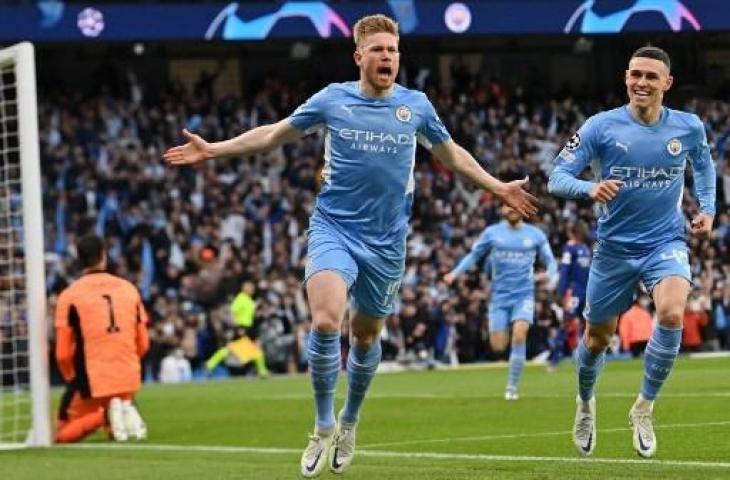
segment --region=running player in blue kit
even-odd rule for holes
[[[587,321],[586,331],[576,350],[578,392],[573,441],[581,455],[591,455],[596,444],[594,385],[604,362],[605,350],[616,328],[618,315],[630,307],[637,284],[641,282],[653,298],[659,321],[645,350],[645,371],[640,393],[628,416],[633,428],[633,447],[641,457],[651,457],[656,453],[657,442],[653,426],[653,403],[671,370],[680,346],[683,315],[691,285],[682,201],[685,171],[688,162],[692,164],[694,175],[694,192],[699,204],[699,212],[691,221],[690,231],[697,236],[710,234],[715,213],[715,168],[711,158],[703,123],[696,115],[666,108],[662,104],[664,94],[673,85],[669,55],[658,47],[642,47],[632,54],[625,76],[629,105],[600,113],[588,119],[556,158],[556,167],[550,177],[548,188],[551,193],[568,198],[590,198],[598,202],[600,213],[597,236],[598,240],[589,274],[584,315]],[[577,178],[590,163],[596,182],[581,180]]]
[[[456,267],[444,276],[444,281],[449,285],[461,274],[479,262],[483,264],[483,270],[488,273],[491,280],[491,293],[488,315],[488,325],[490,345],[493,352],[498,355],[505,351],[510,337],[510,327],[512,335],[507,383],[505,393],[505,400],[517,400],[519,383],[526,358],[526,341],[529,328],[534,320],[535,298],[535,281],[545,281],[552,290],[558,282],[557,265],[546,236],[538,227],[524,223],[521,216],[509,206],[502,206],[503,221],[487,227],[473,245],[469,254],[462,258]],[[535,276],[534,269],[536,257],[546,268],[546,272]]]
[[[413,172],[417,140],[427,147],[449,169],[470,179],[483,189],[490,190],[525,217],[536,213],[535,198],[522,188],[527,179],[504,183],[487,174],[467,151],[453,142],[426,95],[394,83],[400,65],[398,25],[385,15],[373,15],[360,19],[353,28],[355,44],[354,60],[360,71],[360,81],[331,84],[312,96],[289,117],[275,124],[258,127],[224,142],[208,143],[198,136],[184,131],[189,143],[169,149],[164,157],[171,165],[187,165],[214,158],[250,155],[267,151],[319,129],[324,130],[325,141],[323,183],[310,221],[305,279],[313,326],[308,352],[316,412],[315,429],[301,458],[301,475],[312,478],[320,474],[327,464],[334,473],[341,473],[351,464],[354,454],[356,428],[362,403],[381,356],[379,337],[385,318],[391,313],[405,267],[407,223],[410,216],[414,185]],[[334,395],[340,362],[340,326],[348,306],[350,300],[351,347],[347,362],[348,388],[345,405],[336,419],[334,413]]]

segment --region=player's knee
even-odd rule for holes
[[[512,335],[512,343],[520,345],[526,342],[529,326],[520,326],[515,328],[514,329]]]
[[[668,308],[660,308],[657,312],[658,320],[659,324],[665,327],[672,328],[678,328],[682,327],[682,323],[683,315],[681,310],[677,308],[670,307]]]
[[[354,346],[362,350],[369,350],[379,340],[379,336],[377,332],[361,332],[357,333],[353,332],[352,338],[353,346]]]
[[[613,335],[609,332],[593,331],[589,331],[586,336],[586,345],[591,352],[595,353],[599,353],[605,350],[608,346]]]
[[[340,323],[340,315],[333,310],[325,309],[320,309],[312,312],[312,328],[319,332],[330,333],[339,331]]]
[[[505,341],[495,340],[490,340],[490,345],[491,349],[495,354],[500,355],[504,353],[506,349],[506,343]]]
[[[77,442],[80,439],[75,436],[71,435],[66,432],[57,432],[54,437],[54,443],[58,444],[71,443]]]

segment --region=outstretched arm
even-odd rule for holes
[[[537,199],[522,187],[527,183],[527,179],[519,180],[506,183],[502,182],[485,171],[481,167],[469,152],[451,140],[447,140],[445,143],[432,145],[432,151],[441,162],[452,171],[469,179],[480,187],[493,192],[506,203],[514,208],[523,216],[529,217],[537,213]]]
[[[453,283],[457,277],[472,267],[489,253],[493,246],[493,235],[490,234],[490,230],[486,228],[474,244],[470,252],[464,257],[460,261],[456,267],[452,271],[445,274],[443,279],[449,286]]]
[[[551,249],[547,238],[545,238],[538,252],[540,260],[546,268],[546,286],[548,290],[554,290],[559,280],[557,263]]]
[[[457,266],[450,272],[444,275],[444,280],[449,286],[453,283],[457,277],[475,265],[480,259],[480,255],[476,251],[472,251],[461,259]]]
[[[192,133],[187,130],[183,130],[183,134],[189,140],[186,144],[170,148],[164,155],[165,160],[172,165],[185,165],[194,164],[214,158],[220,158],[234,156],[247,156],[270,151],[285,143],[292,141],[304,135],[304,132],[293,126],[289,119],[285,119],[273,124],[259,126],[236,137],[220,142],[208,142],[198,135]]]

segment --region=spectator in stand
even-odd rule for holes
[[[400,317],[396,315],[389,316],[381,333],[382,355],[383,361],[392,361],[401,358],[405,350],[405,341],[402,329],[400,323]]]
[[[185,356],[182,349],[176,349],[162,359],[159,378],[161,383],[178,383],[190,381],[192,377],[191,367],[190,363]]]
[[[620,316],[619,320],[618,331],[621,343],[621,347],[623,351],[631,352],[632,357],[637,358],[641,356],[651,336],[653,329],[653,320],[651,315],[647,308],[650,302],[647,296],[641,294],[636,297],[634,302],[630,309]]]
[[[682,351],[689,352],[696,352],[702,350],[703,340],[703,330],[709,323],[709,316],[703,307],[701,299],[694,294],[688,302],[683,318],[683,322],[682,341],[681,345]]]

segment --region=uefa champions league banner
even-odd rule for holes
[[[455,2],[424,0],[394,0],[367,2],[344,2],[308,1],[171,4],[100,3],[66,4],[61,0],[38,0],[35,5],[0,6],[0,41],[129,41],[144,40],[257,41],[268,39],[337,39],[352,37],[351,26],[361,16],[376,13],[385,13],[397,19],[403,36],[460,36],[539,34],[615,34],[623,32],[679,32],[730,31],[730,0],[638,0],[618,2],[607,0],[544,0],[514,1],[504,0]]]

